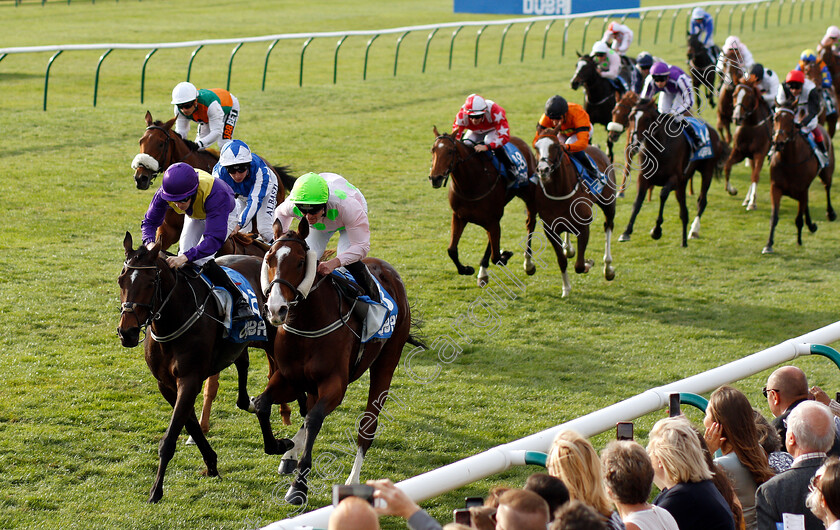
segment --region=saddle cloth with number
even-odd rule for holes
[[[218,307],[224,315],[223,324],[225,328],[224,338],[232,342],[239,343],[254,341],[266,341],[267,337],[266,325],[259,312],[259,302],[253,289],[247,279],[238,272],[230,268],[222,266],[221,268],[226,272],[248,302],[252,312],[252,317],[247,320],[233,322],[231,318],[232,301],[230,295],[226,289],[215,286],[204,274],[200,275],[211,288]]]
[[[374,275],[370,274],[380,294],[381,303],[375,302],[366,295],[358,296],[357,301],[368,305],[367,315],[363,325],[361,340],[364,344],[373,339],[386,339],[391,337],[398,313],[397,307],[392,297],[382,286]],[[331,273],[335,275],[359,284],[349,272],[343,267],[339,267]]]

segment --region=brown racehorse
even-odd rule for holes
[[[627,91],[616,104],[612,112],[612,120],[607,126],[609,141],[613,143],[617,142],[623,132],[627,130],[627,138],[624,153],[625,159],[621,184],[618,189],[619,196],[623,196],[632,161],[633,150],[631,149],[636,143],[636,137],[632,129],[630,119],[630,112],[639,99],[639,95],[631,91]]]
[[[651,186],[661,186],[659,214],[655,226],[651,231],[651,237],[656,240],[661,239],[664,206],[670,192],[674,189],[679,206],[682,225],[681,246],[687,246],[687,232],[688,214],[685,189],[688,181],[696,171],[700,171],[702,178],[701,188],[697,202],[697,214],[691,226],[691,238],[699,238],[700,220],[707,203],[707,193],[714,175],[719,173],[729,153],[729,148],[711,127],[706,126],[714,155],[708,159],[690,162],[691,147],[682,130],[682,125],[675,122],[672,116],[659,113],[654,101],[642,98],[631,112],[634,122],[633,126],[641,141],[640,160],[640,171],[637,180],[638,191],[627,228],[619,238],[620,242],[629,241],[635,220],[642,205],[645,193]]]
[[[152,116],[148,110],[145,115],[146,129],[139,142],[140,152],[132,162],[132,167],[135,171],[134,177],[137,189],[147,190],[153,179],[171,165],[178,162],[185,162],[198,169],[211,173],[219,158],[218,152],[211,150],[197,151],[193,142],[187,142],[172,130],[176,117],[165,122],[153,120]],[[164,251],[178,241],[183,224],[183,216],[170,209],[166,214],[164,222],[158,230],[158,237],[162,239]],[[272,166],[265,158],[261,157],[269,167],[273,169],[278,179],[278,188],[275,204],[279,204],[284,200],[287,190],[291,189],[295,179],[290,175],[288,166]],[[257,231],[255,225],[252,230]],[[249,226],[242,229],[248,230]]]
[[[734,103],[733,119],[736,125],[732,151],[724,166],[725,188],[731,196],[737,194],[737,190],[730,184],[730,175],[732,167],[746,158],[750,159],[751,169],[751,183],[743,203],[747,210],[756,210],[756,191],[764,161],[772,143],[773,127],[773,112],[767,104],[766,100],[762,97],[756,83],[746,80],[736,86],[733,96]]]
[[[734,109],[734,101],[733,97],[734,89],[741,81],[745,73],[742,68],[735,65],[740,64],[740,57],[738,53],[735,49],[730,49],[725,55],[726,59],[724,63],[722,75],[723,79],[718,98],[717,121],[717,130],[720,136],[727,144],[731,144],[732,140],[731,126]]]
[[[533,208],[533,190],[530,185],[513,191],[507,190],[505,180],[494,167],[487,153],[476,152],[472,147],[448,134],[440,134],[435,126],[433,130],[436,138],[431,150],[432,158],[429,180],[434,188],[441,188],[451,174],[452,183],[449,187],[448,199],[452,210],[451,235],[448,253],[461,275],[472,275],[475,271],[473,267],[461,265],[458,253],[458,244],[467,223],[480,225],[488,233],[488,244],[481,262],[477,278],[479,287],[485,285],[489,281],[488,264],[506,264],[513,253],[500,250],[500,222],[507,204],[516,195],[525,202],[528,212],[526,224],[528,232],[524,266],[527,274],[531,275],[536,271],[531,258],[531,236],[536,225],[536,214]],[[511,141],[523,155],[527,163],[529,176],[533,174],[535,166],[533,155],[525,142],[512,136]]]
[[[163,480],[167,466],[174,454],[178,437],[183,428],[192,436],[201,452],[208,476],[218,476],[217,457],[203,433],[195,415],[194,404],[203,380],[232,364],[236,365],[239,377],[237,407],[249,410],[250,401],[247,391],[248,343],[235,343],[222,338],[223,326],[218,323],[221,316],[216,308],[209,289],[202,280],[184,271],[171,269],[164,259],[159,241],[150,250],[144,246],[134,249],[131,235],[127,232],[124,240],[125,256],[124,267],[118,279],[122,309],[117,330],[123,347],[138,346],[140,333],[145,329],[145,358],[151,372],[157,380],[160,392],[173,408],[170,422],[159,448],[159,465],[148,501],[158,502],[163,494]],[[245,256],[231,256],[219,259],[219,263],[241,272],[254,287],[259,284],[261,259]],[[267,325],[267,340],[261,343],[263,348],[272,349],[275,330]],[[262,293],[256,292],[258,299],[262,304]]]
[[[840,58],[833,52],[831,47],[825,47],[820,44],[817,48],[817,56],[818,60],[826,64],[832,77],[832,83],[835,94],[840,94]]]
[[[567,258],[564,253],[561,232],[573,232],[577,238],[577,259],[575,265],[575,273],[587,273],[595,262],[584,258],[590,234],[589,226],[593,220],[592,203],[596,202],[605,215],[604,229],[605,233],[604,276],[610,282],[615,276],[611,253],[611,236],[614,226],[616,189],[613,171],[607,169],[610,165],[607,155],[593,146],[587,146],[586,151],[595,161],[601,171],[606,172],[609,181],[598,196],[593,195],[581,181],[567,151],[559,141],[557,129],[546,129],[540,133],[534,145],[538,157],[537,174],[540,183],[535,193],[535,206],[543,222],[546,235],[551,240],[563,278],[562,298],[568,296],[571,287],[567,272]]]
[[[822,71],[816,62],[808,62],[805,68],[805,76],[812,81],[820,92],[822,102],[821,111],[818,117],[818,123],[826,128],[830,137],[833,139],[836,129],[838,119],[837,108],[837,100],[833,85],[827,88],[822,86]],[[830,108],[834,111],[828,114]]]
[[[349,384],[369,372],[369,395],[363,421],[357,422],[359,427],[356,458],[347,483],[358,483],[362,463],[376,433],[379,412],[385,405],[394,371],[398,365],[405,342],[422,345],[410,336],[411,313],[404,285],[397,271],[385,261],[367,257],[364,262],[394,300],[398,315],[385,325],[392,329],[391,337],[360,343],[362,324],[354,296],[348,296],[333,275],[316,277],[317,257],[309,248],[305,240],[309,233],[309,225],[304,218],[296,231],[283,232],[279,221],[275,222],[275,241],[263,260],[262,287],[267,296],[265,316],[277,329],[274,352],[274,371],[264,392],[256,398],[255,405],[267,454],[281,454],[288,451],[281,463],[281,473],[293,473],[295,466],[294,459],[299,458],[296,467],[298,472],[285,497],[288,502],[298,505],[306,502],[314,442],[326,418],[343,400]],[[296,401],[300,402],[304,423],[293,441],[276,439],[269,421],[272,404]]]
[[[766,254],[774,252],[774,234],[778,219],[781,196],[788,196],[798,201],[798,212],[795,221],[797,229],[797,244],[801,246],[803,221],[812,233],[817,230],[817,224],[812,222],[808,206],[808,190],[812,181],[818,174],[825,187],[827,199],[827,216],[830,221],[836,220],[836,214],[831,206],[830,189],[835,162],[831,138],[820,128],[826,151],[829,157],[828,165],[820,170],[818,161],[804,136],[795,125],[795,112],[786,106],[776,110],[773,142],[775,151],[770,162],[771,221],[768,241],[762,253]]]

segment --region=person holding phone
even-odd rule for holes
[[[376,503],[375,510],[379,515],[391,515],[401,517],[407,521],[409,530],[442,530],[441,525],[399,488],[389,479],[367,481],[367,484],[374,487],[374,499],[381,499],[384,504]]]
[[[371,504],[366,500],[359,497],[349,496],[340,501],[329,517],[328,530],[341,530],[351,528],[355,530],[379,530],[380,527],[378,519],[378,515]]]

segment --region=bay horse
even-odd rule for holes
[[[479,224],[488,234],[488,244],[481,262],[477,279],[479,287],[485,285],[489,280],[488,268],[490,264],[506,264],[513,252],[500,250],[501,221],[506,206],[516,195],[525,202],[528,213],[526,223],[528,233],[524,267],[527,274],[534,275],[535,267],[531,258],[531,236],[536,225],[536,214],[533,208],[533,188],[529,186],[507,191],[505,181],[493,165],[489,155],[476,152],[473,147],[449,134],[442,134],[434,127],[435,140],[431,149],[432,160],[429,179],[433,188],[441,188],[451,175],[452,181],[448,191],[448,199],[452,210],[451,233],[448,255],[461,275],[472,275],[475,271],[473,267],[464,265],[459,261],[458,244],[467,223]],[[525,141],[512,136],[510,142],[516,146],[527,162],[528,174],[532,175],[535,169],[535,160]]]
[[[593,194],[579,179],[569,154],[558,138],[559,129],[546,129],[540,133],[533,145],[538,156],[537,171],[539,185],[535,192],[535,207],[543,222],[545,232],[554,247],[563,280],[562,297],[568,296],[571,286],[567,273],[567,261],[561,237],[562,232],[574,232],[577,238],[577,258],[574,271],[579,274],[588,272],[594,264],[594,260],[586,260],[585,253],[590,234],[589,226],[594,218],[591,204],[596,203],[605,215],[604,229],[605,235],[604,274],[606,281],[612,281],[615,276],[611,253],[611,235],[614,228],[616,193],[615,179],[607,155],[594,146],[587,146],[586,151],[596,163],[600,171],[605,172],[609,181],[599,195]]]
[[[825,47],[820,44],[817,48],[817,55],[818,61],[825,63],[828,68],[832,78],[832,84],[835,94],[840,94],[840,58],[833,51],[831,46]]]
[[[731,126],[734,109],[734,98],[733,100],[734,89],[742,80],[745,75],[743,68],[739,66],[740,57],[739,52],[734,49],[730,49],[725,55],[723,68],[721,85],[718,98],[717,117],[717,130],[720,136],[726,144],[731,144],[732,140]]]
[[[634,129],[640,140],[641,148],[639,153],[640,169],[637,181],[637,192],[629,222],[623,234],[619,238],[620,242],[629,241],[635,220],[641,208],[645,194],[651,186],[661,186],[659,214],[655,226],[651,231],[651,237],[656,240],[661,239],[664,206],[669,194],[673,190],[679,203],[682,226],[681,246],[687,247],[687,234],[688,213],[686,202],[686,184],[696,171],[700,171],[702,179],[700,192],[697,201],[697,214],[691,226],[691,239],[699,238],[700,220],[707,203],[707,193],[714,175],[719,174],[726,159],[729,155],[729,148],[711,127],[707,126],[714,156],[704,160],[690,161],[691,147],[682,130],[682,125],[675,123],[673,116],[659,113],[655,101],[642,98],[631,111]]]
[[[623,168],[622,180],[621,184],[618,188],[619,197],[623,197],[632,162],[633,149],[636,145],[637,141],[636,136],[631,126],[630,117],[630,112],[639,99],[639,95],[632,91],[629,91],[623,94],[613,109],[611,115],[611,122],[607,125],[608,135],[608,141],[614,143],[618,141],[625,130],[627,131],[627,138],[624,151],[625,160]]]
[[[806,78],[810,79],[815,85],[815,90],[820,90],[821,100],[821,110],[818,117],[818,123],[826,128],[829,135],[833,140],[836,129],[838,119],[836,94],[834,90],[833,86],[826,88],[822,86],[822,72],[816,62],[809,62],[806,66],[804,71]],[[834,113],[828,114],[829,109],[829,105],[833,106]]]
[[[231,364],[235,364],[238,372],[238,394],[236,405],[246,411],[252,406],[246,389],[249,361],[247,349],[249,343],[234,343],[223,338],[222,315],[216,308],[209,288],[204,281],[187,271],[171,269],[166,262],[159,241],[150,249],[142,245],[134,249],[131,234],[127,232],[124,239],[125,259],[119,278],[121,311],[117,332],[124,347],[138,346],[140,333],[145,330],[144,346],[146,363],[157,381],[160,392],[173,409],[169,425],[159,447],[159,465],[148,501],[154,503],[162,499],[164,474],[174,454],[179,435],[184,427],[196,442],[206,466],[205,475],[218,477],[217,456],[204,435],[195,414],[194,405],[203,381]],[[253,286],[258,285],[262,260],[248,256],[231,256],[218,259],[219,264],[231,267],[243,274]],[[268,342],[256,343],[269,350],[276,330],[267,325]],[[262,293],[256,292],[258,300],[263,303]]]
[[[178,162],[185,162],[193,167],[212,174],[213,169],[219,159],[219,152],[210,149],[199,151],[193,142],[186,141],[172,129],[176,120],[175,116],[166,122],[154,119],[148,110],[145,115],[146,129],[139,141],[140,151],[132,162],[132,167],[135,171],[134,178],[137,189],[147,190],[154,179],[171,165]],[[183,216],[170,209],[166,214],[163,224],[158,228],[158,235],[163,241],[163,250],[167,249],[179,239],[183,224]],[[275,204],[279,204],[284,200],[286,193],[293,185],[295,180],[286,166],[272,166],[265,158],[261,157],[269,167],[273,169],[278,179],[278,187]],[[242,227],[245,231],[250,227]],[[256,225],[252,228],[256,232]]]
[[[582,85],[584,94],[584,109],[588,114],[592,124],[601,124],[606,127],[612,119],[611,112],[619,99],[620,94],[610,81],[601,76],[594,60],[591,56],[578,54],[578,60],[575,72],[571,80],[570,85],[573,90],[578,90]],[[607,142],[609,160],[612,161],[614,157],[613,144],[608,137]]]
[[[789,196],[798,202],[798,211],[795,221],[797,229],[797,245],[802,245],[803,218],[811,234],[817,231],[817,225],[811,220],[808,204],[808,190],[815,177],[819,176],[825,186],[827,201],[827,216],[830,221],[836,220],[836,215],[830,201],[830,190],[835,161],[831,138],[820,128],[829,161],[825,168],[820,169],[818,160],[804,136],[795,125],[795,113],[793,109],[783,106],[776,109],[773,142],[775,151],[770,161],[770,183],[771,211],[770,234],[762,254],[774,253],[774,233],[778,221],[779,207],[782,196]]]
[[[266,296],[265,316],[277,329],[274,345],[274,370],[264,392],[255,399],[255,406],[267,455],[288,452],[281,463],[281,473],[292,473],[296,466],[297,474],[285,497],[293,505],[305,504],[314,443],[326,417],[343,401],[348,385],[366,372],[370,374],[368,398],[363,421],[359,421],[356,457],[347,484],[358,483],[363,460],[376,434],[379,414],[387,399],[394,370],[398,366],[405,343],[423,345],[410,335],[411,315],[405,287],[397,271],[384,260],[369,257],[364,260],[370,271],[392,297],[399,313],[386,324],[393,332],[388,339],[375,338],[362,345],[360,338],[362,324],[354,296],[348,296],[333,275],[315,277],[318,260],[305,241],[310,227],[304,217],[296,230],[283,233],[280,221],[275,222],[275,241],[263,260],[261,276],[262,288]],[[296,401],[301,405],[301,414],[305,416],[303,425],[293,440],[275,438],[270,421],[272,404]]]
[[[701,102],[700,87],[705,87],[705,97],[711,108],[715,108],[715,93],[714,88],[717,78],[715,67],[716,63],[710,56],[707,49],[700,40],[698,34],[687,34],[687,44],[688,48],[687,55],[691,78],[696,91],[696,108],[701,109]]]
[[[732,151],[724,166],[725,188],[730,195],[737,195],[737,189],[730,185],[730,175],[733,165],[739,163],[746,158],[750,159],[751,173],[751,183],[749,189],[744,198],[743,205],[748,211],[756,209],[756,191],[764,161],[771,147],[773,132],[773,112],[761,94],[756,82],[745,80],[736,86],[733,96],[734,101],[733,120],[736,126],[732,147]]]

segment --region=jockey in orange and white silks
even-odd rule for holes
[[[453,123],[452,130],[456,138],[470,141],[476,144],[475,151],[484,151],[488,148],[495,150],[502,147],[510,141],[510,130],[504,109],[492,100],[487,100],[477,94],[470,94],[460,109]]]
[[[618,22],[612,21],[609,25],[602,38],[602,41],[611,46],[614,51],[620,55],[625,55],[627,50],[632,42],[633,38],[633,32],[629,27]]]
[[[173,90],[171,103],[175,106],[176,120],[174,128],[179,135],[186,140],[193,120],[199,124],[195,142],[200,150],[205,149],[213,144],[218,142],[220,149],[233,138],[233,134],[239,114],[240,108],[237,98],[226,90],[218,88],[212,89],[198,89],[190,82],[180,82]]]
[[[722,48],[717,62],[716,69],[717,73],[722,75],[726,70],[727,62],[731,68],[738,69],[740,77],[746,77],[750,69],[755,62],[751,53],[747,47],[737,36],[731,35],[726,40]],[[734,60],[727,59],[727,54],[732,50],[736,51]],[[731,79],[727,79],[726,82],[731,84]]]

